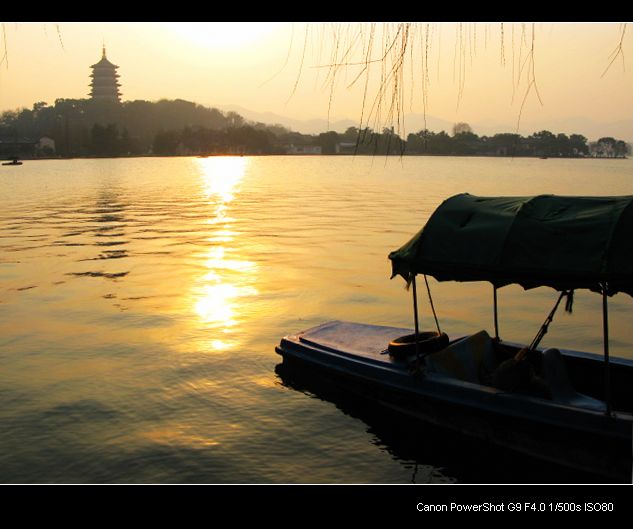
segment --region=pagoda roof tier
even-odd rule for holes
[[[88,76],[93,77],[107,77],[105,78],[112,77],[116,77],[116,78],[120,77],[119,74],[118,74],[113,71],[106,71],[108,72],[102,71],[94,71]]]
[[[104,99],[102,98],[110,99],[114,99],[118,100],[121,96],[121,92],[94,92],[89,96],[93,99]]]
[[[113,64],[107,59],[106,54],[105,44],[104,43],[102,50],[102,56],[101,60],[97,63],[91,66],[91,68],[101,68],[114,69],[118,68],[118,66]]]
[[[106,86],[117,87],[122,85],[115,80],[107,79],[96,79],[96,80],[91,81],[90,86]]]
[[[116,80],[106,79],[95,79],[95,80],[91,82],[90,86],[122,86]]]
[[[111,63],[106,59],[102,59],[102,60],[95,64],[90,66],[93,69],[114,70],[119,68],[120,67]]]
[[[91,92],[116,93],[118,91],[119,87],[109,86],[92,86],[94,87],[89,87],[91,88]]]
[[[104,56],[99,62],[91,66],[91,68],[117,69],[119,66],[112,63]]]
[[[105,90],[98,90],[92,89],[91,93],[93,97],[98,95],[117,96],[121,94],[121,92],[117,90],[113,90],[109,89]]]
[[[121,76],[117,73],[110,71],[105,72],[103,71],[94,71],[88,76],[93,77],[115,77],[117,78]]]

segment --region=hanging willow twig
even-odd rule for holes
[[[6,28],[5,23],[2,23],[3,45],[4,49],[3,53],[2,58],[0,61],[0,66],[4,63],[6,63],[6,67],[8,70],[8,49],[6,32]]]
[[[539,101],[543,106],[543,102],[540,95],[536,81],[535,68],[535,31],[534,24],[532,24],[531,46],[527,57],[523,65],[520,70],[519,75],[520,76],[524,66],[527,64],[527,75],[526,75],[528,83],[519,111],[517,122],[517,126],[516,133],[518,134],[521,118],[526,101],[532,90],[534,90]]]
[[[624,54],[623,47],[624,37],[626,32],[627,24],[625,23],[621,25],[620,32],[620,38],[619,42],[614,50],[610,56],[611,60],[602,74],[601,79],[606,74],[612,65],[616,60],[619,55],[622,59],[623,70],[624,68]]]
[[[359,129],[393,127],[399,135],[405,128],[404,107],[413,108],[413,87],[417,79],[422,80],[418,91],[426,125],[426,116],[430,108],[431,85],[429,71],[432,60],[437,61],[437,81],[439,82],[442,58],[441,33],[443,23],[419,23],[351,24],[312,24],[321,34],[320,47],[331,46],[328,61],[315,67],[326,70],[325,85],[329,88],[328,117],[333,106],[339,77],[344,69],[351,74],[351,81],[346,83],[346,89],[363,82]],[[501,68],[506,68],[511,60],[511,104],[515,103],[516,95],[522,93],[517,115],[517,131],[530,96],[534,96],[543,105],[536,74],[536,54],[537,28],[533,22],[531,26],[499,23],[498,51]],[[456,87],[456,105],[458,110],[467,89],[468,68],[474,68],[479,44],[487,50],[489,40],[494,41],[489,24],[485,24],[483,39],[477,37],[477,23],[457,23],[455,27],[453,58],[453,83]],[[624,43],[627,24],[622,24],[619,29],[618,44],[609,57],[609,63],[602,75],[604,76],[619,57],[624,61]],[[301,57],[300,71],[292,91],[295,93],[304,64],[308,29]],[[405,79],[411,86],[411,95],[405,90]],[[407,68],[411,69],[409,77],[404,75]],[[517,38],[516,28],[520,28],[520,37]],[[409,98],[408,105],[404,105],[405,97]]]

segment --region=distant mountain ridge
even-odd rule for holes
[[[633,144],[633,119],[626,119],[613,122],[599,122],[589,118],[577,116],[577,117],[553,119],[546,122],[536,122],[524,120],[519,124],[518,134],[529,135],[535,132],[547,130],[554,133],[581,134],[593,141],[606,136],[611,136]],[[359,127],[359,121],[347,118],[339,118],[329,122],[325,119],[310,119],[304,120],[292,118],[271,112],[258,112],[235,105],[218,106],[222,111],[235,111],[249,121],[261,122],[270,125],[278,124],[303,134],[317,134],[329,131],[344,132],[348,127]],[[426,128],[435,132],[445,131],[451,135],[454,122],[430,115],[425,116],[420,113],[405,114],[404,125],[406,134],[417,132]],[[499,133],[512,133],[517,132],[517,123],[502,123],[488,121],[480,123],[468,122],[476,134],[489,136]]]
[[[216,107],[223,111],[234,111],[249,121],[260,122],[269,125],[279,124],[292,130],[304,134],[317,134],[331,130],[338,132],[343,132],[350,127],[357,127],[359,122],[349,119],[341,119],[329,122],[325,119],[314,119],[302,120],[289,117],[270,112],[261,112],[253,111],[237,105],[226,105]]]

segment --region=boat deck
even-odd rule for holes
[[[380,326],[338,321],[331,321],[297,334],[296,338],[301,342],[337,353],[351,355],[375,362],[405,367],[405,362],[395,359],[388,354],[387,347],[390,341],[411,332],[410,330],[403,328]]]

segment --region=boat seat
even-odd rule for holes
[[[492,372],[496,366],[492,340],[486,331],[482,331],[454,342],[443,350],[426,357],[427,371],[449,376],[465,381],[478,384],[482,383],[481,376],[482,372]]]
[[[550,390],[553,401],[563,404],[598,411],[605,411],[606,407],[605,402],[580,393],[574,389],[569,379],[562,355],[558,349],[550,348],[543,352],[543,373]]]

